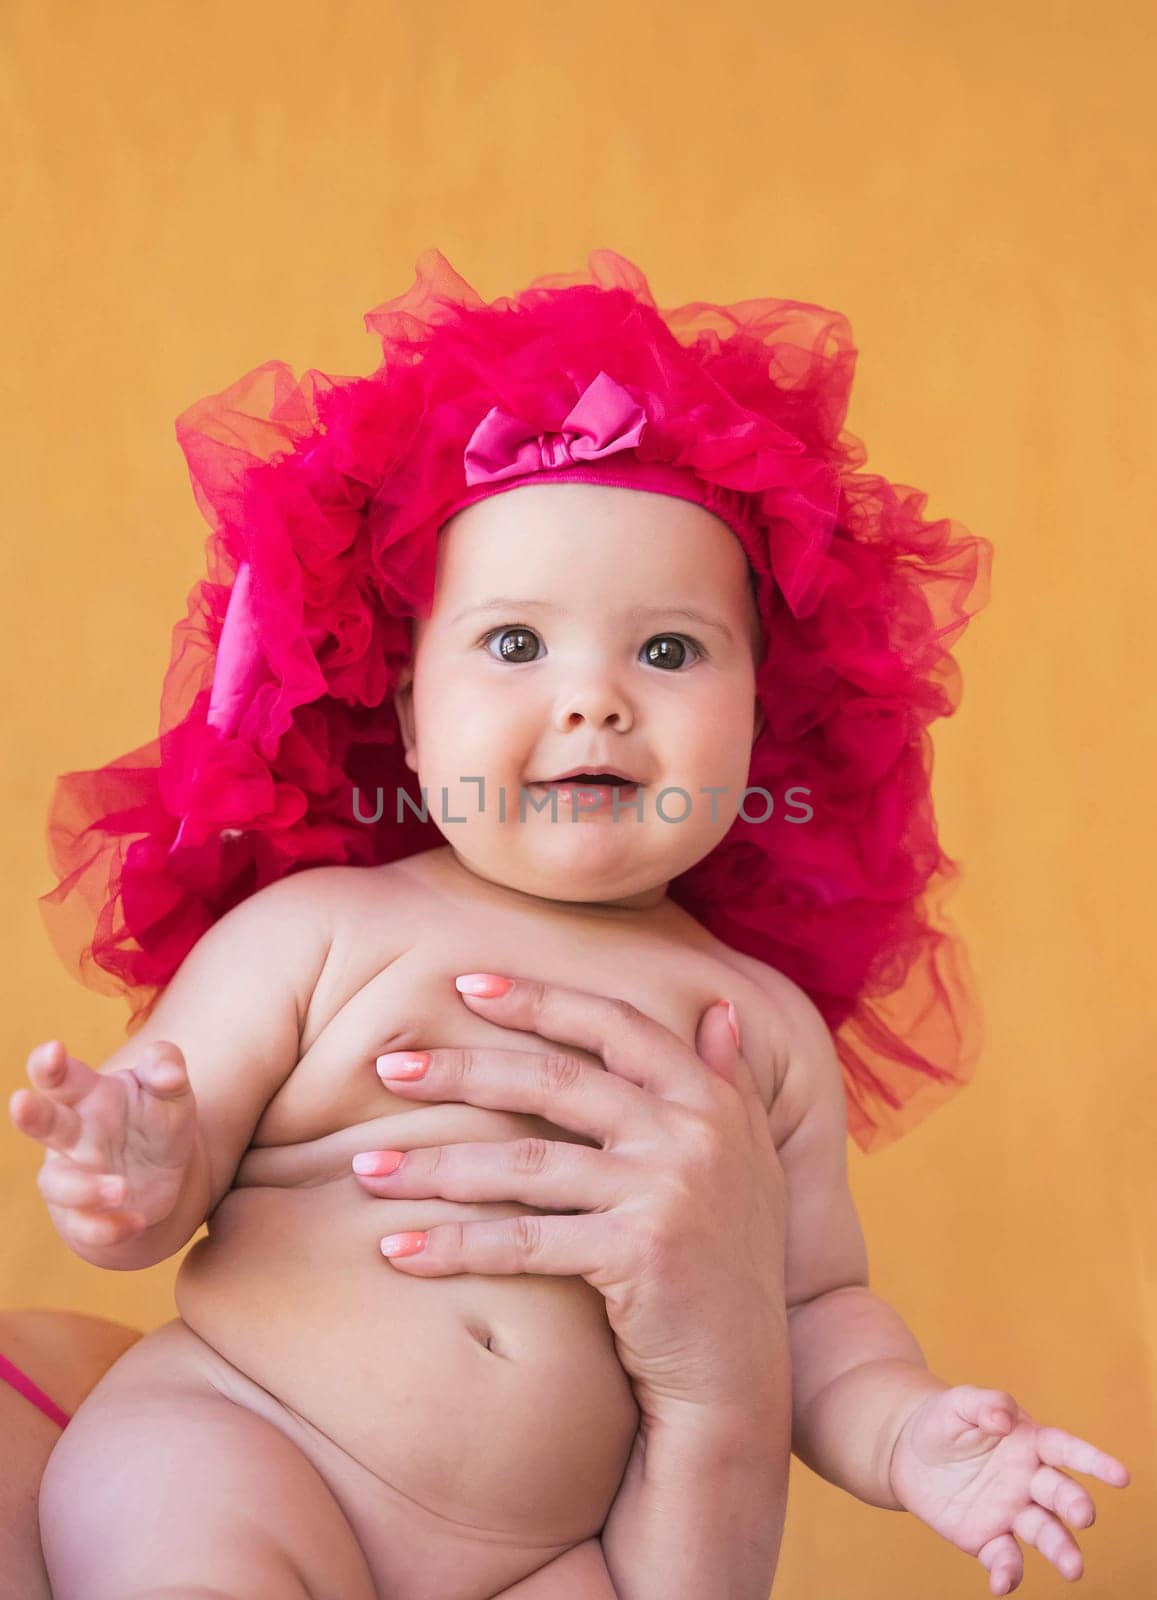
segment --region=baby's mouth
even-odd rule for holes
[[[618,796],[620,805],[632,803],[637,796],[639,785],[616,774],[592,773],[572,775],[564,778],[531,782],[526,787],[541,794],[554,793],[566,804],[573,804],[579,809],[610,809],[614,802],[614,796]]]

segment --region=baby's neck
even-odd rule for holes
[[[476,899],[492,899],[505,905],[546,908],[555,913],[572,913],[578,917],[600,917],[641,924],[664,922],[682,914],[669,898],[666,883],[616,902],[567,901],[538,896],[483,877],[458,856],[452,845],[446,844],[407,858],[408,865],[446,883],[454,883]]]

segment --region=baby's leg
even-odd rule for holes
[[[40,1495],[41,1536],[54,1600],[139,1600],[194,1596],[217,1600],[375,1600],[375,1592],[363,1553],[340,1507],[318,1471],[292,1441],[273,1424],[218,1392],[186,1364],[165,1359],[148,1336],[129,1351],[94,1389],[61,1436],[45,1469]]]

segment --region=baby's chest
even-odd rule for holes
[[[375,1059],[382,1052],[412,1049],[502,1049],[529,1057],[561,1046],[596,1065],[619,1047],[614,1021],[596,1006],[587,1014],[542,1011],[527,1027],[503,1027],[480,1016],[460,997],[453,980],[462,973],[492,971],[555,988],[628,1001],[683,1045],[693,1047],[701,1013],[719,997],[732,998],[750,1022],[759,1003],[759,993],[746,977],[703,953],[663,941],[608,938],[585,926],[540,925],[531,930],[523,920],[490,919],[485,925],[465,915],[458,920],[439,917],[434,926],[417,925],[403,950],[345,939],[319,983],[306,1017],[299,1063],[260,1119],[253,1143],[264,1146],[303,1143],[393,1111],[406,1113],[415,1103],[385,1089],[376,1074]],[[770,1095],[771,1061],[759,1025],[749,1029],[751,1065]]]

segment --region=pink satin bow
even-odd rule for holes
[[[636,445],[644,434],[648,419],[645,411],[623,387],[601,370],[579,397],[557,432],[538,432],[532,426],[494,406],[475,428],[464,453],[465,475],[468,487],[544,470],[553,470],[604,457]]]

